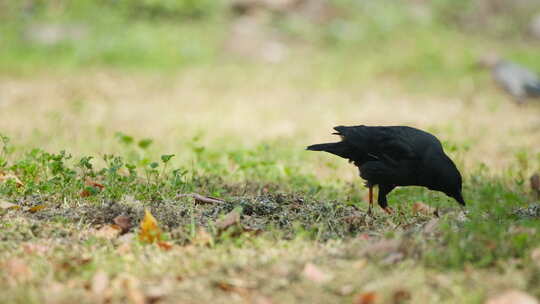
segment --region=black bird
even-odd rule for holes
[[[333,129],[341,138],[341,142],[319,144],[308,146],[307,150],[328,152],[347,159],[358,167],[360,176],[366,180],[366,185],[369,189],[369,213],[371,213],[373,201],[372,186],[379,185],[378,203],[387,213],[391,213],[386,196],[397,186],[424,186],[431,190],[440,191],[453,198],[460,204],[464,206],[465,202],[462,196],[462,177],[454,163],[444,152],[440,141],[430,133],[414,128],[406,126],[338,126]]]

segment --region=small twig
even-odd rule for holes
[[[224,203],[226,202],[222,200],[217,198],[209,197],[204,196],[196,193],[189,193],[185,194],[178,194],[177,197],[193,197],[196,203],[215,204],[219,204]]]

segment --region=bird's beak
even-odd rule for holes
[[[466,204],[462,196],[461,192],[460,192],[456,195],[452,196],[458,203],[464,206],[466,205]]]

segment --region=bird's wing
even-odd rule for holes
[[[343,136],[344,140],[348,142],[359,150],[374,158],[380,160],[393,166],[397,166],[400,161],[417,158],[419,158],[413,147],[414,146],[412,141],[417,134],[412,134],[407,128],[395,127],[372,127],[364,126],[346,127],[340,126],[335,128],[339,135]]]

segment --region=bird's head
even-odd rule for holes
[[[464,206],[465,202],[462,195],[462,179],[461,175],[459,171],[451,159],[445,155],[438,163],[436,172],[438,176],[434,177],[435,184],[433,189],[440,191],[444,193],[448,196],[455,199],[459,204]]]

